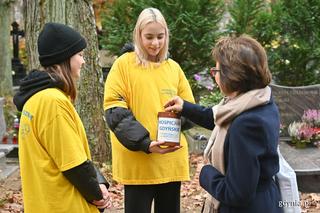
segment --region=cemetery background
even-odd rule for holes
[[[114,1],[94,0],[94,7],[100,9],[95,11],[107,15],[97,20],[98,32],[101,38],[99,45],[103,48],[100,53],[101,58],[109,59],[105,64],[101,64],[106,75],[113,60],[109,55],[101,54],[102,52],[115,55],[121,49],[122,44],[130,40],[130,32],[138,12],[147,5],[157,7],[163,11],[168,20],[169,27],[172,33],[170,55],[181,64],[186,73],[198,102],[204,105],[211,105],[217,102],[221,96],[215,89],[211,79],[207,77],[207,69],[214,64],[210,59],[210,46],[220,35],[233,33],[237,34],[246,33],[252,35],[262,43],[268,52],[270,68],[277,84],[292,86],[310,85],[320,83],[319,73],[320,37],[320,2],[299,0],[293,2],[289,0],[268,1],[258,0],[252,0],[249,6],[245,0],[234,0],[232,5],[229,1],[216,0],[213,5],[211,1],[183,0],[178,0],[173,3],[169,1],[158,2],[141,0],[122,0]],[[182,212],[198,212],[205,193],[201,189],[198,184],[197,173],[201,166],[201,157],[199,153],[204,148],[206,136],[209,132],[200,128],[193,128],[188,134],[190,144],[190,148],[194,154],[190,154],[190,167],[193,173],[191,182],[184,183],[182,189]],[[22,205],[20,181],[17,170],[12,176],[0,182],[0,212],[22,212]],[[303,212],[320,212],[320,195],[316,193],[301,193],[302,204],[308,204],[303,206]],[[122,212],[122,187],[114,182],[111,190],[115,205],[112,212]],[[13,127],[15,113],[13,108],[6,121],[7,127]],[[110,166],[105,164],[102,168],[111,180]],[[12,106],[10,101],[5,100],[5,108],[10,110]],[[296,103],[303,106],[304,102],[300,97],[296,97]],[[20,58],[26,54],[20,49]],[[313,165],[320,161],[316,160],[309,165]],[[111,22],[110,16],[117,20]],[[283,97],[280,101],[285,101],[287,97]],[[304,161],[302,157],[295,160]],[[282,110],[284,115],[287,110]],[[20,2],[13,0],[9,2]],[[230,12],[225,12],[226,8]],[[219,17],[223,17],[220,21]]]

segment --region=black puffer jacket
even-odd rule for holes
[[[114,133],[118,139],[124,146],[130,150],[135,151],[143,151],[146,153],[150,153],[149,148],[151,141],[149,132],[143,127],[141,123],[136,120],[132,112],[128,109],[119,107],[109,109],[105,111],[107,123],[109,127]]]

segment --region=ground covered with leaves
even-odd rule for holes
[[[187,182],[183,182],[181,192],[181,213],[200,213],[202,204],[205,198],[205,193],[203,189],[199,186],[198,179],[199,174],[200,170],[203,165],[202,155],[197,155],[191,154],[190,157],[191,181]],[[0,186],[0,213],[23,213],[23,202],[21,190],[21,185],[19,171],[17,171],[5,180],[1,181]],[[320,193],[301,193],[301,202],[300,202],[302,209],[302,213],[313,213],[320,212]],[[113,181],[109,190],[113,201],[113,208],[105,212],[117,213],[124,212],[123,207],[123,186]],[[111,172],[109,166],[104,165],[101,169],[102,171],[109,180],[111,180]]]

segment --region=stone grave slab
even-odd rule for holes
[[[189,153],[199,154],[203,154],[204,150],[205,149],[209,138],[210,138],[211,132],[211,131],[196,125],[196,126],[186,131],[184,131],[184,134],[186,138],[188,143]]]
[[[303,114],[304,110],[309,109],[320,109],[320,84],[316,85],[297,87],[290,87],[271,84],[272,94],[277,105],[279,109],[280,114],[281,124],[286,127],[294,121],[300,121]],[[288,136],[287,130],[283,134],[283,136]]]
[[[285,141],[280,141],[280,150],[282,154],[291,167],[294,169],[297,177],[298,187],[299,191],[304,192],[309,192],[320,193],[320,149],[311,147],[306,148],[302,149],[297,149],[291,146]]]
[[[0,181],[6,178],[19,168],[18,156],[17,153],[18,149],[18,145],[16,144],[0,144]]]
[[[285,155],[287,162],[294,168],[297,175],[297,176],[310,175],[314,174],[319,175],[320,175],[320,150],[317,148],[313,147],[309,147],[301,149],[297,149],[293,147],[287,143],[283,141],[280,141],[280,150],[283,155]]]

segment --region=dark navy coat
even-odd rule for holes
[[[222,175],[217,169],[210,165],[204,166],[201,171],[199,180],[201,185],[207,192],[220,201],[219,213],[279,213],[283,210],[278,206],[281,199],[280,192],[272,177],[279,171],[279,161],[277,151],[280,121],[278,110],[272,99],[268,104],[251,109],[240,114],[232,122],[227,133],[224,146],[224,152],[225,168],[226,174]],[[212,109],[199,106],[185,101],[183,108],[182,115],[201,126],[211,129],[214,127]]]

